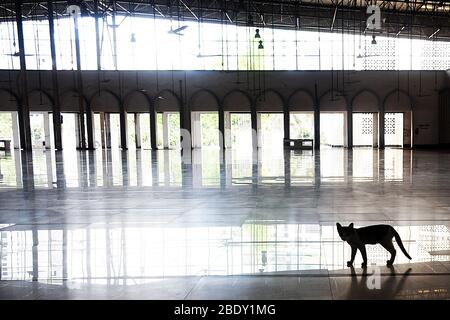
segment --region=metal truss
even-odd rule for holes
[[[385,1],[369,0],[299,0],[295,1],[281,0],[270,1],[264,0],[215,0],[211,1],[201,0],[158,0],[136,1],[110,1],[92,0],[82,1],[53,1],[54,14],[60,16],[67,16],[66,9],[69,4],[78,4],[82,9],[82,14],[92,16],[97,12],[101,16],[109,15],[113,13],[137,16],[146,16],[179,20],[189,20],[252,26],[263,28],[285,28],[290,29],[357,33],[366,32],[367,15],[366,10],[368,5],[376,5],[380,7],[383,21],[382,30],[383,35],[416,38],[433,38],[437,40],[450,41],[450,1],[424,0]],[[46,19],[48,13],[47,8],[48,1],[22,1],[23,19]],[[15,1],[6,0],[0,6],[0,20],[14,20]]]

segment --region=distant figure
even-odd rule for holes
[[[353,222],[347,227],[343,227],[340,223],[336,223],[339,235],[343,241],[346,241],[351,247],[351,260],[346,262],[348,267],[352,267],[358,249],[360,250],[363,258],[362,268],[367,268],[367,258],[365,246],[367,244],[380,244],[391,254],[391,258],[387,262],[387,266],[392,266],[396,256],[396,251],[392,242],[393,236],[402,251],[408,259],[412,259],[407,252],[397,231],[391,225],[376,225],[359,228],[354,228]]]

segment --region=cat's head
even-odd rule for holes
[[[347,227],[343,227],[340,223],[336,223],[337,228],[339,236],[340,236],[343,241],[347,241],[350,237],[351,238],[355,231],[354,226],[354,224],[352,223],[348,226]]]

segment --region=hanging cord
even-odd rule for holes
[[[33,28],[36,34],[34,41],[35,48],[36,62],[36,66],[38,71],[38,75],[39,91],[40,105],[43,105],[42,88],[42,75],[40,63],[40,47],[39,42],[40,44],[39,35],[39,23],[36,18],[32,21],[33,25]]]
[[[158,94],[159,92],[159,77],[158,58],[158,47],[159,47],[156,42],[157,31],[156,22],[156,6],[154,0],[152,5],[153,9],[153,18],[154,36],[154,40],[155,56],[156,82],[156,90]]]

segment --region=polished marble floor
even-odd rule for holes
[[[381,299],[450,299],[450,151],[356,148],[349,150],[338,148],[323,148],[319,152],[305,151],[301,152],[266,149],[222,152],[215,148],[202,148],[183,155],[179,150],[98,150],[93,152],[37,150],[30,154],[20,152],[0,153],[0,227],[1,241],[0,299]],[[384,266],[389,254],[380,246],[368,246],[369,266],[367,270],[346,268],[345,263],[350,255],[350,248],[340,240],[335,228],[335,222],[360,226],[386,222],[397,229],[412,260],[406,259],[399,250],[394,268]],[[355,266],[360,266],[361,259],[358,253]]]

